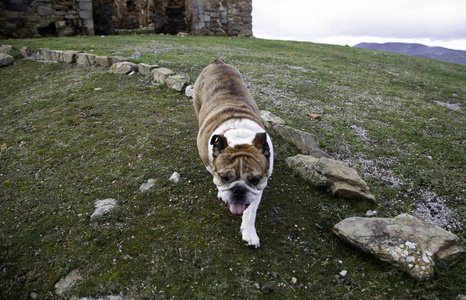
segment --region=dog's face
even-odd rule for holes
[[[213,166],[212,173],[214,177],[213,180],[219,191],[219,197],[229,204],[231,213],[242,214],[245,208],[251,203],[261,197],[262,190],[266,187],[269,174],[270,149],[266,139],[266,132],[258,133],[251,144],[243,144],[232,147],[228,146],[227,139],[222,135],[214,135],[211,140],[213,155]]]

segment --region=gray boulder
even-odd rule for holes
[[[174,75],[175,73],[175,72],[169,69],[165,68],[158,68],[151,71],[151,73],[153,78],[153,82],[160,83],[165,83],[166,79],[170,76]]]
[[[93,54],[83,53],[78,53],[76,56],[76,62],[78,67],[89,67],[94,65],[95,63],[95,59],[97,55]]]
[[[143,63],[139,63],[141,64],[138,64],[138,72],[143,75],[146,76],[151,76],[151,73],[153,69],[154,69],[159,67],[156,65],[151,65]]]
[[[138,68],[137,64],[130,62],[122,62],[118,63],[115,63],[110,67],[109,72],[117,74],[127,74],[138,70]]]
[[[25,46],[21,48],[20,51],[24,59],[25,58],[30,57],[33,53],[33,52],[29,46]]]
[[[190,80],[189,76],[185,75],[175,75],[173,76],[169,76],[166,80],[166,82],[165,82],[168,88],[175,90],[180,92],[184,90],[186,86],[188,86],[190,82]]]
[[[0,53],[4,53],[8,54],[11,53],[13,48],[12,49],[12,45],[0,45]]]
[[[261,118],[265,127],[268,129],[273,131],[280,135],[282,138],[290,142],[295,145],[302,154],[311,155],[317,157],[329,157],[327,153],[320,149],[320,145],[318,139],[315,135],[299,130],[293,128],[285,125],[285,121],[272,113],[267,111],[261,111]]]
[[[345,163],[341,161],[337,161],[326,157],[321,157],[319,158],[311,156],[298,154],[296,156],[287,158],[286,161],[289,167],[316,186],[325,186],[329,187],[332,194],[339,197],[351,199],[354,198],[363,198],[375,202],[375,196],[371,193],[369,188],[364,180],[361,179],[355,170],[351,168]]]
[[[97,56],[95,57],[95,61],[96,65],[104,67],[108,67],[112,66],[113,62],[113,61],[112,57],[108,56]]]
[[[415,217],[408,214],[402,214],[394,218],[367,218],[357,217],[345,219],[334,226],[333,232],[344,241],[349,243],[367,253],[371,253],[381,260],[386,261],[400,268],[408,273],[417,280],[424,280],[429,278],[433,275],[434,255],[439,259],[444,260],[450,260],[461,256],[465,250],[461,245],[460,240],[457,236],[449,232],[431,225]]]
[[[64,51],[56,50],[51,50],[51,55],[52,61],[61,62],[63,62],[63,57]]]
[[[12,56],[5,53],[0,53],[0,67],[9,66],[7,65],[13,64],[14,60],[14,58]]]
[[[65,50],[63,54],[63,62],[70,64],[75,63],[76,61],[76,57],[79,52],[78,51],[70,50]]]

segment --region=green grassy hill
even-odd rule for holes
[[[54,298],[54,283],[77,268],[83,277],[64,297],[91,297],[118,295],[136,299],[162,299],[261,298],[263,286],[275,287],[267,296],[278,299],[453,299],[459,294],[466,294],[466,261],[464,257],[449,263],[436,262],[434,279],[420,284],[401,271],[343,243],[332,232],[333,225],[347,217],[364,216],[367,210],[377,210],[379,217],[391,217],[407,212],[449,229],[465,242],[465,219],[466,67],[425,59],[363,49],[298,42],[272,41],[260,39],[137,35],[1,41],[15,47],[16,64],[0,69],[0,265],[0,299],[26,299],[34,292],[40,300]],[[182,94],[152,85],[146,77],[111,74],[101,68],[80,69],[53,63],[40,63],[20,58],[18,48],[27,45],[34,49],[41,47],[57,50],[79,50],[102,55],[120,55],[130,57],[132,61],[153,63],[190,75],[193,81],[202,69],[218,55],[239,69],[259,107],[279,115],[291,126],[317,135],[323,149],[333,157],[347,162],[367,181],[377,199],[377,205],[362,201],[333,198],[323,189],[315,188],[293,174],[284,160],[298,153],[293,146],[272,134],[276,155],[274,172],[259,209],[256,225],[262,246],[257,251],[243,246],[239,232],[240,218],[230,214],[227,207],[216,199],[216,189],[198,157],[196,146],[197,126],[190,100]],[[116,198],[120,209],[98,221],[90,221],[96,199]],[[139,193],[139,186],[151,178],[157,179],[156,184],[148,193]],[[179,184],[171,183],[168,179],[175,170],[182,175]],[[428,210],[431,203],[442,203],[441,208]],[[345,278],[336,276],[343,270],[349,271]],[[321,114],[319,119],[308,118],[311,113]]]

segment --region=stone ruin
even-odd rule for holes
[[[0,39],[13,38],[31,38],[82,35],[101,35],[116,34],[115,29],[124,29],[153,28],[155,33],[175,34],[186,33],[195,35],[232,36],[248,37],[252,36],[252,0],[1,0],[0,5]]]

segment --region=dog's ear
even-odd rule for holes
[[[210,144],[213,145],[213,158],[216,158],[224,149],[228,147],[227,138],[222,135],[213,135],[211,139]]]
[[[257,133],[252,143],[257,149],[261,150],[262,154],[268,159],[270,156],[270,148],[267,142],[267,136],[266,132],[261,132],[263,133]]]

